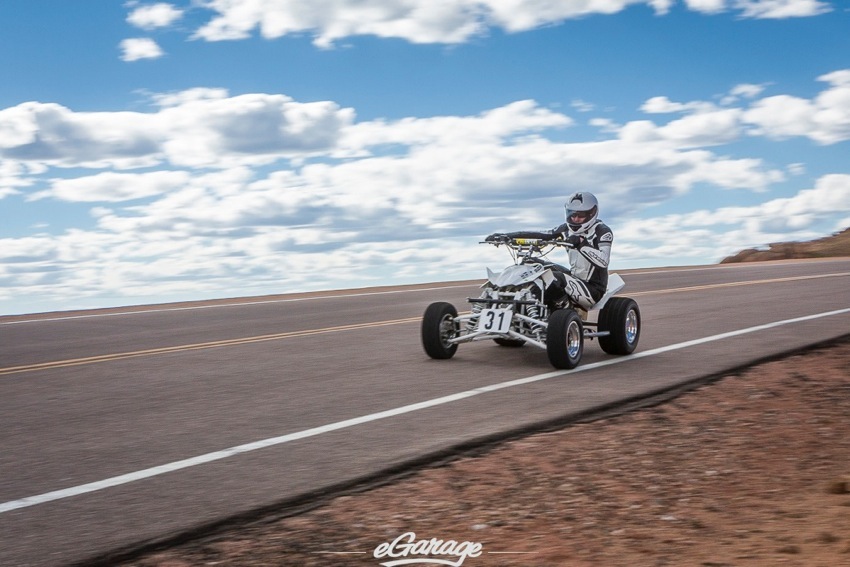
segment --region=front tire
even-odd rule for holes
[[[625,297],[613,297],[607,303],[600,313],[598,321],[598,328],[600,332],[607,331],[611,334],[607,336],[599,337],[599,343],[604,352],[615,355],[628,355],[634,351],[639,341],[641,329],[641,319],[639,307],[633,299]]]
[[[551,364],[557,369],[574,369],[579,363],[583,353],[583,343],[584,337],[582,320],[576,311],[569,308],[555,310],[548,320],[547,345],[547,353]]]
[[[444,302],[435,302],[428,306],[423,317],[421,327],[421,337],[424,350],[433,359],[449,359],[453,357],[458,347],[457,345],[447,342],[456,336],[456,328],[454,320],[458,314],[456,309],[452,304]]]

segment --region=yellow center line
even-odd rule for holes
[[[295,338],[353,330],[373,328],[421,321],[421,316],[401,319],[362,323],[257,336],[174,346],[56,361],[4,368],[0,368],[0,376],[37,371],[100,363],[140,357],[242,345],[262,342]],[[634,297],[696,291],[711,289],[752,285],[757,285],[814,279],[850,276],[850,272],[839,273],[736,282],[713,284],[630,293],[629,296]]]
[[[633,297],[695,291],[705,290],[718,288],[768,284],[771,283],[779,283],[795,281],[817,279],[835,277],[843,277],[850,276],[850,272],[802,276],[794,276],[782,278],[733,282],[676,288],[672,288],[640,292],[630,293],[629,295]]]
[[[14,367],[0,368],[0,376],[18,373],[83,365],[148,356],[240,345],[308,336],[352,330],[393,325],[419,321],[420,317],[346,325],[317,329],[313,329],[209,342],[174,346],[127,352],[102,355],[90,357],[49,362]]]

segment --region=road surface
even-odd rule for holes
[[[461,345],[454,360],[436,361],[426,357],[419,343],[419,318],[430,301],[450,301],[465,311],[465,298],[477,295],[477,283],[466,282],[142,308],[0,318],[0,565],[66,565],[177,534],[236,515],[319,497],[338,487],[468,444],[575,418],[687,384],[724,371],[850,333],[850,258],[620,272],[628,286],[620,293],[637,299],[645,323],[638,350],[630,357],[611,357],[589,341],[582,363],[575,371],[553,371],[543,350],[502,348],[488,342]]]

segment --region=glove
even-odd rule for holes
[[[579,249],[586,245],[587,245],[587,240],[582,236],[573,234],[575,235],[571,235],[567,238],[567,242],[575,248]]]
[[[508,240],[508,235],[501,233],[495,233],[490,235],[485,238],[485,242],[504,242]]]

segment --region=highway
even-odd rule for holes
[[[850,334],[850,258],[621,271],[627,287],[620,293],[639,301],[644,327],[637,352],[628,358],[605,355],[594,341],[586,343],[582,364],[574,371],[553,371],[544,351],[532,347],[502,348],[488,342],[461,345],[455,358],[445,361],[429,360],[420,346],[418,321],[431,301],[451,301],[463,312],[480,281],[83,312],[0,317],[0,566],[67,565],[178,534],[240,514],[313,500],[344,486],[462,447],[539,427],[574,420],[665,392],[763,359]]]

